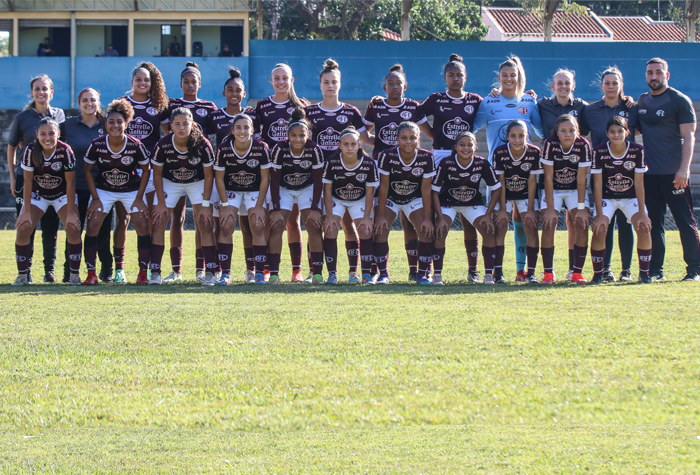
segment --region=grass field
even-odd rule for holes
[[[700,473],[700,338],[698,284],[677,282],[685,274],[676,231],[668,234],[667,282],[650,285],[622,284],[588,287],[574,285],[485,287],[464,284],[466,260],[460,234],[451,233],[442,289],[407,285],[405,257],[400,232],[392,232],[391,285],[383,288],[340,285],[336,287],[232,285],[226,288],[204,288],[192,282],[159,288],[114,285],[85,289],[58,284],[11,288],[15,275],[13,232],[1,231],[0,240],[0,473],[257,473],[344,472],[395,473]],[[188,232],[184,272],[193,277],[193,234]],[[134,235],[127,247],[128,276],[135,279]],[[243,273],[242,251],[237,245],[233,276],[240,283]],[[558,247],[556,270],[564,277],[566,252],[563,245]],[[513,281],[512,245],[506,248],[506,276]],[[289,263],[284,259],[282,275],[288,280]],[[583,274],[590,276],[590,259]]]

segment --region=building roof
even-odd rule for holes
[[[613,33],[613,37],[614,41],[633,41],[664,42],[680,42],[685,41],[686,37],[685,29],[670,21],[655,21],[647,16],[643,17],[609,17],[599,16],[599,20],[603,22]],[[700,33],[697,38],[700,39]]]
[[[392,30],[388,29],[384,29],[382,33],[382,41],[401,41],[401,34],[397,33]]]
[[[543,36],[542,29],[542,20],[534,14],[521,8],[501,8],[492,7],[483,9],[489,13],[505,36],[510,37],[524,36],[528,37]],[[584,39],[599,38],[609,38],[609,34],[601,24],[591,15],[584,16],[573,13],[568,13],[557,11],[554,16],[552,27],[554,38],[580,38]]]

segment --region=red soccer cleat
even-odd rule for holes
[[[581,273],[573,273],[572,276],[572,282],[578,284],[584,285],[588,283],[588,281],[583,277]]]
[[[99,284],[98,275],[97,277],[96,271],[88,271],[88,275],[86,279],[82,282],[82,285],[95,285]]]
[[[263,272],[264,279],[265,283],[269,283],[270,273],[269,269],[264,269]]]
[[[527,282],[527,275],[525,270],[520,270],[522,271],[518,271],[516,277],[515,282]]]
[[[304,282],[304,278],[302,274],[302,269],[298,269],[293,271],[292,275],[291,282],[296,283],[302,283]]]
[[[542,284],[551,285],[555,282],[555,278],[554,273],[544,273],[542,280],[539,282]]]
[[[147,285],[149,281],[147,271],[139,271],[139,273],[136,282],[137,285]]]

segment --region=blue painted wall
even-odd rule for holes
[[[407,96],[421,101],[433,92],[444,90],[443,67],[452,52],[464,57],[468,75],[466,90],[486,96],[496,79],[496,70],[508,54],[516,54],[522,59],[527,77],[527,86],[534,89],[540,96],[552,94],[546,85],[556,69],[565,67],[576,71],[577,86],[576,95],[585,99],[597,99],[601,97],[598,74],[611,65],[615,65],[622,71],[625,81],[625,92],[635,98],[647,90],[644,74],[646,61],[656,55],[668,60],[671,73],[670,84],[700,102],[700,44],[662,43],[559,43],[507,42],[398,42],[322,41],[250,41],[250,97],[259,98],[270,95],[272,91],[269,80],[271,69],[278,62],[287,62],[293,69],[297,95],[308,98],[321,98],[318,76],[325,60],[330,57],[338,61],[343,76],[341,100],[368,99],[374,95],[383,94],[382,88],[383,78],[391,65],[398,62],[404,66],[408,81]]]
[[[75,63],[75,99],[83,88],[92,87],[100,91],[103,107],[113,99],[121,96],[130,89],[131,72],[141,61],[151,61],[157,66],[164,78],[169,97],[181,97],[180,76],[188,58],[152,58],[126,57],[109,58],[97,57],[77,57]],[[0,85],[0,109],[20,109],[30,101],[30,79],[39,74],[48,74],[54,82],[54,93],[53,106],[70,109],[70,58],[53,58],[5,57],[0,59],[0,68],[5,71],[12,71],[13,81],[3,81]],[[240,68],[244,80],[248,83],[248,58],[198,58],[189,59],[198,63],[202,76],[202,87],[198,98],[214,101],[220,106],[226,103],[222,95],[223,85],[229,77],[228,70],[229,65]]]

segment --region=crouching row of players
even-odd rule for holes
[[[505,282],[502,271],[505,238],[510,212],[525,223],[528,242],[528,281],[536,283],[535,270],[539,247],[539,206],[543,211],[542,251],[545,283],[553,283],[554,233],[562,204],[571,211],[577,229],[574,281],[584,283],[581,271],[587,252],[589,216],[585,174],[592,161],[596,200],[592,254],[596,283],[602,280],[604,240],[610,216],[618,207],[632,220],[639,237],[640,281],[647,282],[651,247],[649,218],[645,215],[642,175],[645,169],[643,148],[627,140],[628,129],[625,120],[617,116],[608,123],[608,142],[591,151],[588,142],[579,136],[575,118],[564,114],[542,150],[528,143],[527,126],[521,121],[512,121],[507,128],[508,143],[494,152],[494,168],[486,159],[476,156],[476,138],[468,131],[457,136],[453,153],[435,165],[431,152],[419,148],[420,128],[410,121],[397,127],[397,147],[382,151],[377,162],[363,153],[358,131],[350,127],[340,134],[339,151],[324,162],[320,148],[310,139],[312,129],[302,110],[295,110],[287,126],[288,139],[269,151],[265,143],[253,137],[253,122],[246,113],[233,118],[230,135],[217,148],[216,155],[185,107],[173,111],[170,120],[173,132],[160,140],[151,158],[140,143],[125,132],[134,110],[127,100],[111,102],[104,121],[107,135],[95,139],[86,154],[86,179],[92,195],[84,247],[88,276],[82,284],[96,284],[97,234],[107,210],[119,201],[129,210],[138,236],[139,284],[159,284],[165,232],[170,213],[182,195],[187,195],[193,206],[207,268],[204,285],[230,284],[232,239],[238,215],[247,215],[253,237],[256,283],[280,283],[279,269],[283,230],[291,210],[297,204],[308,233],[313,282],[322,284],[324,259],[329,273],[327,283],[337,283],[337,238],[341,219],[347,212],[354,221],[360,238],[361,277],[350,274],[350,282],[388,284],[389,229],[400,212],[405,214],[418,232],[418,284],[441,284],[446,240],[451,223],[460,213],[477,228],[482,237],[486,284]],[[75,159],[69,147],[58,140],[58,125],[51,119],[41,121],[36,140],[25,149],[22,166],[32,188],[25,187],[25,207],[17,220],[17,285],[25,284],[30,251],[29,236],[48,206],[53,206],[64,224],[68,239],[72,284],[81,284],[79,273],[82,250],[74,184]],[[152,164],[157,203],[150,223],[143,197],[150,173]],[[483,179],[491,191],[488,206],[484,206],[478,187]],[[544,197],[537,203],[537,175],[544,174]],[[92,166],[98,166],[97,180],[93,179]],[[432,262],[432,280],[427,277]]]

